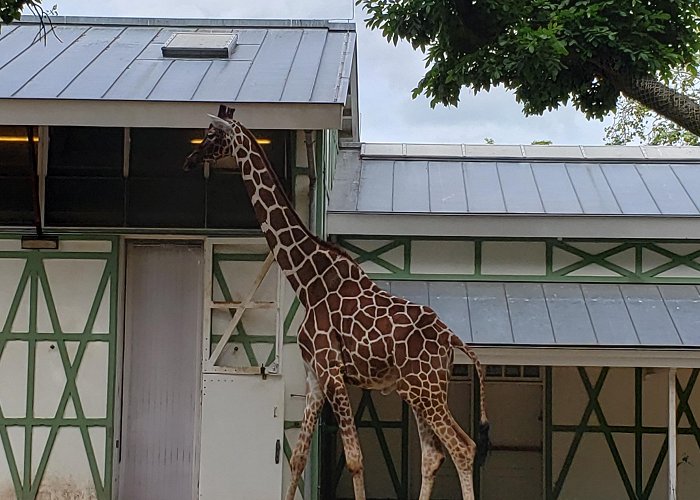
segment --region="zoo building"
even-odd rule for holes
[[[0,30],[0,499],[281,499],[290,479],[289,462],[304,410],[305,374],[295,336],[305,312],[269,252],[239,174],[229,168],[184,172],[181,166],[222,104],[235,108],[235,118],[255,133],[292,204],[312,232],[349,253],[379,285],[394,294],[433,308],[463,341],[474,347],[486,370],[485,395],[493,447],[484,467],[475,471],[475,491],[479,500],[697,499],[700,486],[700,151],[693,147],[444,145],[360,143],[355,25],[324,21],[242,21],[55,17],[55,35],[36,42],[37,20],[25,19]],[[421,478],[421,451],[415,421],[398,396],[352,390],[351,397],[362,449],[368,499],[417,499]],[[313,440],[310,460],[296,494],[296,499],[350,499],[353,492],[334,418],[326,408]],[[478,424],[479,388],[468,358],[457,352],[448,401],[455,418],[469,434]],[[433,499],[460,497],[458,475],[449,459],[437,474]]]

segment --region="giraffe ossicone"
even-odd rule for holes
[[[232,112],[226,108],[214,117],[204,139],[186,159],[186,169],[227,157],[234,157],[264,236],[283,273],[307,312],[298,333],[298,343],[306,370],[307,384],[306,404],[300,434],[290,461],[291,481],[285,499],[293,500],[308,457],[311,439],[319,413],[325,400],[329,402],[337,419],[348,469],[351,473],[356,500],[365,500],[362,454],[346,385],[397,393],[413,409],[421,442],[422,468],[421,500],[429,500],[436,472],[445,458],[444,447],[449,453],[458,471],[463,500],[474,500],[472,466],[484,460],[488,447],[488,425],[484,397],[484,373],[476,354],[443,323],[432,309],[392,295],[375,284],[345,252],[313,235],[294,210],[264,152],[251,132],[232,118]],[[480,386],[480,427],[476,444],[459,426],[448,409],[447,393],[454,348],[463,351],[473,362]]]

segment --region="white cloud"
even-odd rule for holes
[[[395,47],[384,40],[378,32],[364,28],[362,12],[357,11],[359,88],[362,134],[362,140],[396,142],[453,142],[482,143],[485,137],[493,138],[497,143],[526,143],[546,139],[558,144],[598,144],[603,142],[603,123],[596,121],[587,121],[583,115],[569,106],[540,117],[525,117],[512,95],[500,89],[474,96],[468,89],[464,91],[459,108],[430,107],[426,98],[411,99],[411,91],[424,73],[423,55],[413,50],[408,44],[402,43]],[[353,0],[264,0],[260,2],[235,0],[201,0],[195,3],[190,0],[108,0],[99,2],[84,0],[58,0],[59,15],[149,17],[237,18],[257,18],[346,19],[352,16]]]

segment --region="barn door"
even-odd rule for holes
[[[263,239],[214,240],[210,239],[206,245],[203,357],[201,455],[199,492],[202,499],[228,498],[263,499],[280,498],[282,485],[282,465],[284,461],[284,387],[279,365],[282,331],[279,316],[278,298],[280,293],[279,271]]]
[[[199,400],[201,311],[203,252],[201,246],[178,244],[146,243],[130,243],[127,248],[124,363],[124,389],[122,420],[121,470],[119,485],[119,498],[131,500],[147,499],[190,500],[196,495],[196,443]]]

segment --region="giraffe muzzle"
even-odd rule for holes
[[[183,165],[183,171],[189,171],[196,168],[200,167],[202,163],[201,157],[198,151],[194,151],[187,156]]]

